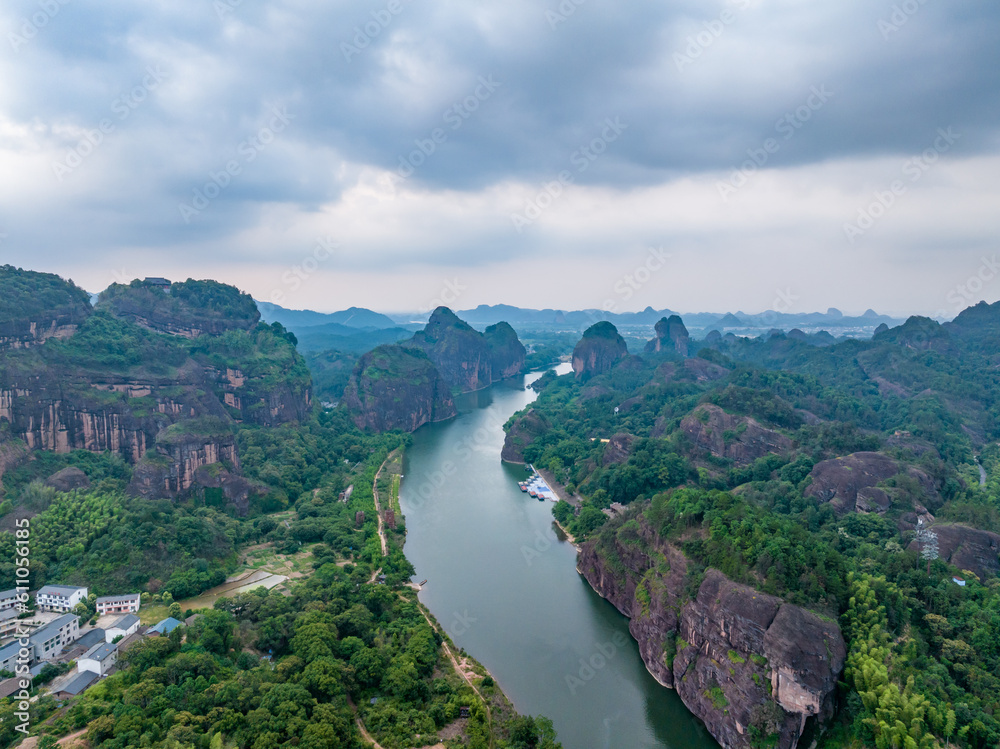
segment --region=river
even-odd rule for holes
[[[551,717],[565,749],[717,749],[717,745],[671,690],[662,687],[647,673],[623,616],[596,594],[575,570],[576,552],[572,545],[558,539],[551,515],[552,503],[535,501],[518,489],[516,482],[526,477],[525,468],[501,463],[504,421],[533,400],[536,393],[523,387],[539,375],[532,375],[458,398],[459,417],[445,423],[426,426],[417,431],[406,455],[400,501],[407,527],[406,553],[416,569],[415,581],[429,580],[419,596],[457,644],[486,666],[520,712]]]

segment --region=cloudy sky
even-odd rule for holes
[[[92,291],[133,276],[214,277],[289,307],[333,310],[356,304],[382,310],[425,309],[441,301],[457,308],[500,302],[532,307],[762,311],[827,309],[952,315],[968,302],[1000,299],[1000,6],[993,0],[659,0],[419,0],[4,0],[0,16],[0,261],[60,273]]]

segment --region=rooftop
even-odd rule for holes
[[[127,629],[136,624],[141,620],[133,614],[128,614],[121,617],[111,624],[110,629]]]
[[[80,618],[72,614],[65,614],[42,627],[29,636],[29,641],[33,643],[39,640],[43,641],[54,635],[60,629],[71,621]]]
[[[85,633],[76,641],[75,645],[87,649],[98,643],[105,642],[106,638],[104,629],[98,628],[94,628]]]
[[[81,658],[91,659],[102,662],[112,655],[117,649],[116,644],[106,643],[101,643],[89,649]]]
[[[73,695],[78,695],[84,691],[98,679],[98,675],[90,670],[81,672],[67,684],[60,689],[60,693],[67,693]]]
[[[172,617],[168,617],[150,628],[149,633],[155,632],[161,634],[169,634],[172,630],[181,625],[181,622]]]
[[[116,595],[99,597],[95,600],[97,604],[117,601],[131,601],[140,599],[140,593],[133,593],[131,594]]]
[[[45,585],[38,591],[36,595],[50,595],[67,596],[81,590],[86,590],[86,588],[79,586],[55,585]]]

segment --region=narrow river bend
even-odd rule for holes
[[[628,621],[598,596],[575,570],[576,553],[572,545],[558,539],[552,524],[551,503],[534,500],[519,490],[516,482],[527,476],[524,468],[501,463],[504,421],[533,400],[536,393],[523,387],[539,375],[528,375],[458,399],[459,417],[448,422],[418,429],[406,457],[400,500],[407,527],[406,553],[416,569],[415,580],[430,580],[419,596],[457,644],[485,665],[521,713],[543,714],[552,719],[565,749],[711,749],[718,746],[696,719],[691,716],[673,691],[663,688],[648,674],[628,630]]]

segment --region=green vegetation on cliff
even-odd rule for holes
[[[647,541],[623,517],[607,518],[612,502],[636,509],[659,539],[680,549],[689,561],[687,595],[693,598],[705,569],[716,568],[734,580],[840,620],[850,650],[837,715],[820,746],[926,747],[952,745],[984,749],[1000,742],[1000,520],[1000,383],[993,346],[1000,338],[1000,307],[979,305],[945,326],[919,318],[868,341],[851,341],[821,348],[783,335],[759,339],[720,339],[682,362],[651,345],[643,360],[630,357],[582,383],[568,375],[548,382],[533,406],[532,422],[545,428],[520,431],[518,449],[526,461],[548,468],[584,501],[579,508],[560,502],[554,514],[580,540],[589,539],[610,575],[625,583],[624,550],[647,547]],[[928,564],[917,536],[918,521],[938,537],[938,549]],[[981,487],[977,457],[987,475]]]

